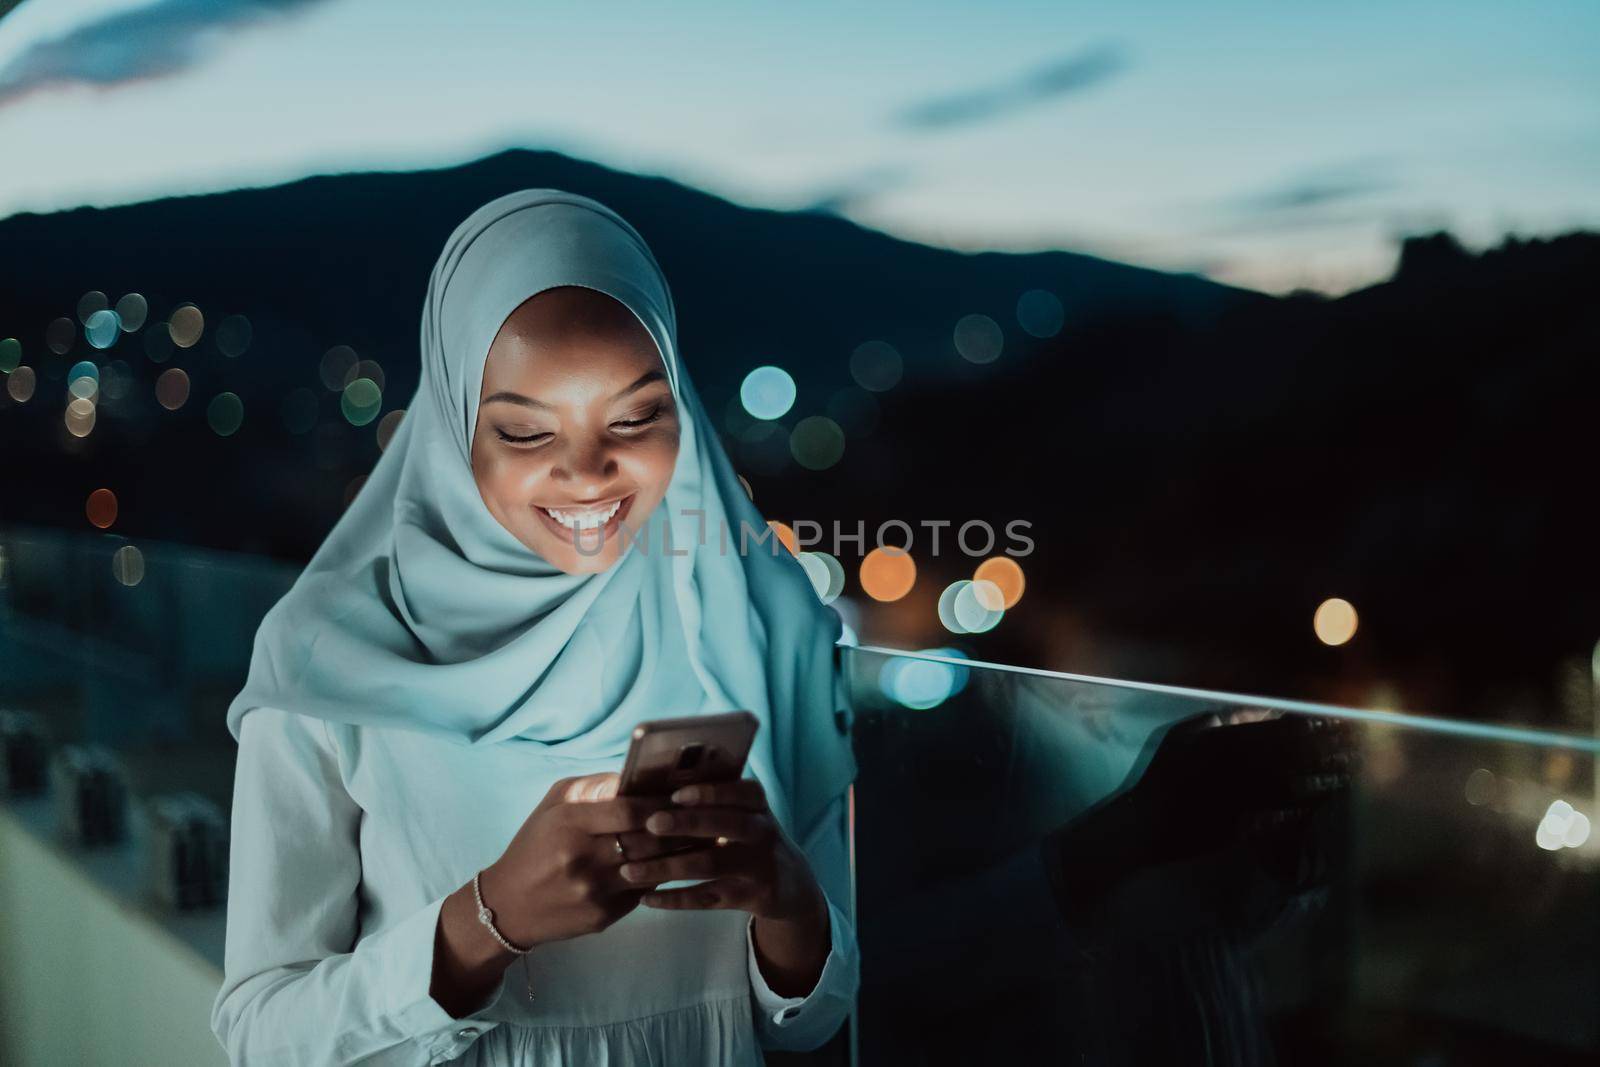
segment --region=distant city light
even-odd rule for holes
[[[73,346],[77,335],[77,326],[71,318],[61,317],[51,321],[46,330],[46,345],[54,354],[61,355],[67,354]]]
[[[845,434],[837,423],[825,416],[813,415],[798,421],[790,436],[790,450],[797,463],[810,470],[825,470],[835,465],[843,455],[845,444]]]
[[[155,391],[158,402],[162,407],[170,411],[176,411],[185,404],[190,394],[190,382],[187,374],[182,368],[172,367],[163,372],[156,381]]]
[[[820,600],[825,604],[831,603],[842,593],[845,582],[845,574],[842,566],[836,558],[826,552],[816,551],[801,551],[797,557],[810,578]]]
[[[93,430],[96,420],[96,406],[92,400],[86,398],[78,397],[69,402],[64,413],[64,423],[69,433],[78,438],[87,437]]]
[[[379,421],[376,433],[376,439],[380,452],[385,451],[394,435],[399,429],[404,413],[404,409],[394,409],[383,416]]]
[[[118,501],[113,491],[107,488],[98,488],[88,496],[85,507],[86,516],[91,524],[102,529],[109,528],[115,522],[118,512]]]
[[[1001,608],[1008,610],[1019,602],[1025,588],[1025,582],[1023,570],[1016,560],[1008,556],[995,556],[984,561],[975,569],[973,580],[991,582],[1002,594]]]
[[[789,411],[795,402],[797,391],[793,378],[780,367],[767,365],[753,369],[746,375],[740,389],[740,399],[747,412],[754,418],[764,420],[776,420]]]
[[[121,328],[126,332],[136,332],[144,326],[148,315],[148,302],[140,293],[127,293],[116,302],[115,310],[121,322]]]
[[[954,634],[982,633],[994,628],[1003,616],[1003,595],[998,586],[988,581],[975,582],[971,580],[961,579],[950,584],[941,594],[937,609],[941,625]]]
[[[774,520],[768,520],[767,524],[774,533],[778,541],[793,555],[798,556],[799,552],[796,535],[792,527],[780,521]]]
[[[319,364],[319,375],[324,386],[331,392],[342,392],[347,385],[346,376],[359,360],[354,349],[347,345],[340,344],[327,350]]]
[[[382,405],[382,394],[378,384],[368,378],[356,378],[342,391],[340,406],[345,419],[354,426],[365,426],[377,417]]]
[[[227,437],[235,433],[241,427],[244,414],[242,400],[235,392],[224,391],[213,398],[207,408],[207,420],[212,430],[220,436]]]
[[[1496,789],[1495,775],[1487,769],[1480,767],[1471,772],[1466,781],[1464,791],[1467,802],[1474,806],[1481,806],[1490,802],[1494,797]]]
[[[898,656],[887,660],[879,670],[879,688],[890,699],[908,708],[926,710],[943,703],[965,686],[969,669],[952,663]],[[933,654],[964,658],[963,654],[953,649],[941,648],[929,650]]]
[[[15,338],[0,339],[0,372],[8,374],[15,370],[21,363],[22,351],[20,342]]]
[[[112,561],[113,574],[117,581],[126,586],[135,586],[143,579],[145,572],[145,562],[141,551],[133,545],[123,545],[113,554]]]
[[[215,330],[214,337],[217,348],[225,357],[236,358],[244,354],[250,344],[253,334],[253,329],[248,319],[243,315],[235,314],[222,319]]]
[[[1542,849],[1554,851],[1564,848],[1579,848],[1588,841],[1591,830],[1590,818],[1565,800],[1557,799],[1551,803],[1537,827],[1535,836],[1536,844]]]
[[[369,359],[360,359],[346,371],[344,378],[344,384],[346,388],[357,379],[364,377],[373,381],[381,392],[385,387],[386,380],[383,369],[377,361]]]
[[[958,352],[964,359],[976,364],[985,364],[993,362],[1000,356],[1003,346],[1003,331],[992,318],[981,314],[968,314],[958,321],[953,332],[953,341]]]
[[[862,388],[874,392],[883,392],[893,388],[902,378],[904,367],[903,357],[894,347],[881,340],[869,340],[857,346],[850,357],[849,366],[851,375]]]
[[[179,348],[190,348],[199,342],[204,330],[204,317],[200,309],[192,304],[184,304],[173,311],[168,320],[167,325],[172,342]]]
[[[122,334],[121,319],[114,310],[102,309],[93,313],[86,322],[84,332],[86,338],[92,346],[98,349],[110,348]]]
[[[68,392],[75,397],[83,399],[93,399],[98,392],[100,372],[98,366],[91,361],[80,361],[72,366],[68,373]]]
[[[893,602],[905,596],[913,587],[916,577],[916,567],[910,554],[901,548],[893,546],[879,546],[868,552],[861,562],[858,573],[861,587],[872,599],[882,602]]]
[[[1352,604],[1342,598],[1328,598],[1316,610],[1313,621],[1314,632],[1321,642],[1330,646],[1340,646],[1350,641],[1356,633],[1358,622],[1357,614]]]
[[[1064,324],[1064,310],[1060,301],[1054,294],[1044,290],[1035,289],[1023,293],[1019,298],[1016,310],[1018,322],[1024,331],[1035,337],[1043,339],[1057,335]]]
[[[78,301],[76,310],[78,321],[86,326],[94,314],[109,307],[109,302],[105,293],[97,290],[92,290],[83,294]]]
[[[20,403],[27,402],[33,395],[36,385],[36,377],[34,369],[30,366],[23,365],[18,367],[9,374],[7,380],[7,390],[12,399]]]

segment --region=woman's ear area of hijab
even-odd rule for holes
[[[487,353],[471,449],[473,475],[486,508],[519,542],[568,574],[603,571],[616,562],[626,545],[625,531],[638,532],[665,496],[675,467],[679,442],[679,413],[659,350],[647,329],[627,307],[609,295],[585,287],[565,286],[543,291],[523,302],[503,323]]]

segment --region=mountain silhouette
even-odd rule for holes
[[[0,220],[0,337],[16,336],[39,387],[26,404],[0,393],[5,518],[86,530],[85,499],[101,486],[118,493],[116,532],[307,560],[379,454],[377,421],[353,427],[318,377],[324,352],[343,344],[383,367],[383,413],[407,406],[416,387],[418,319],[429,270],[448,232],[482,202],[520,187],[549,186],[591,195],[627,216],[651,243],[675,291],[684,359],[767,517],[875,527],[885,520],[946,521],[945,544],[967,520],[1031,522],[1027,596],[992,634],[949,641],[987,659],[1370,704],[1379,688],[1453,715],[1552,721],[1562,716],[1562,674],[1600,637],[1588,502],[1600,369],[1590,297],[1600,263],[1600,237],[1583,233],[1469,254],[1447,233],[1407,238],[1393,279],[1334,300],[1303,294],[1280,298],[1071,253],[962,253],[905,242],[824,213],[747,208],[664,179],[631,175],[548,152],[515,150],[443,170],[313,177],[278,186]],[[77,329],[70,353],[50,353],[45,331],[88,291],[144,294],[154,325],[184,301],[199,305],[207,322],[199,344],[152,362],[137,330],[99,351]],[[936,596],[976,561],[951,552],[922,558],[914,594],[880,610],[882,628],[904,645],[938,642]],[[104,388],[93,433],[78,439],[62,423],[68,368],[82,359],[127,365],[125,395]],[[740,417],[735,397],[744,373],[771,362],[793,374],[798,400],[775,426]],[[786,429],[824,412],[846,426],[844,459],[820,472],[795,464]],[[851,352],[876,339],[904,357],[903,381],[871,396],[851,382]],[[1350,647],[1323,649],[1309,635],[1316,603],[1335,594],[1356,602],[1363,623]],[[1004,340],[992,363],[962,359],[952,333],[967,315],[988,316]],[[1061,330],[1038,338],[1019,326],[1018,298],[1035,289],[1060,301]],[[208,403],[226,389],[242,398],[243,423],[228,437],[209,428]],[[186,371],[192,394],[177,412],[154,402],[155,377],[172,366]],[[217,347],[219,321],[236,314],[250,321],[249,349],[231,357]],[[292,433],[283,406],[309,389],[316,402],[316,428]]]

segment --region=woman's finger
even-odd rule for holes
[[[588,802],[608,799],[616,796],[620,781],[620,775],[615,772],[604,772],[574,778],[566,780],[563,799],[569,802]]]
[[[666,805],[664,798],[615,796],[608,799],[568,804],[567,811],[573,823],[581,830],[596,835],[642,831],[649,816]]]
[[[651,834],[674,835],[695,838],[725,839],[732,842],[754,843],[764,840],[773,832],[770,818],[764,813],[734,808],[686,808],[658,811],[647,818],[645,827]]]
[[[750,897],[750,886],[742,880],[735,878],[723,878],[691,886],[665,890],[657,890],[645,893],[640,902],[646,906],[664,910],[740,909],[746,905]]]
[[[603,844],[612,851],[616,866],[628,861],[653,859],[705,846],[704,840],[696,837],[675,835],[663,836],[645,830],[623,832],[612,835],[599,835]],[[622,845],[622,854],[616,854],[616,842],[619,837]]]
[[[704,807],[726,807],[739,808],[751,811],[766,811],[768,807],[763,788],[755,778],[742,778],[733,781],[714,783],[700,783],[682,787],[673,793],[670,798],[673,803],[685,806]]]
[[[746,866],[746,857],[740,848],[710,846],[651,860],[626,863],[618,870],[624,881],[635,886],[653,886],[670,881],[711,879],[740,872]]]

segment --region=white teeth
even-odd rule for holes
[[[611,519],[618,511],[622,502],[620,500],[602,509],[591,511],[563,512],[546,508],[542,509],[556,521],[569,529],[593,529],[601,527]]]

